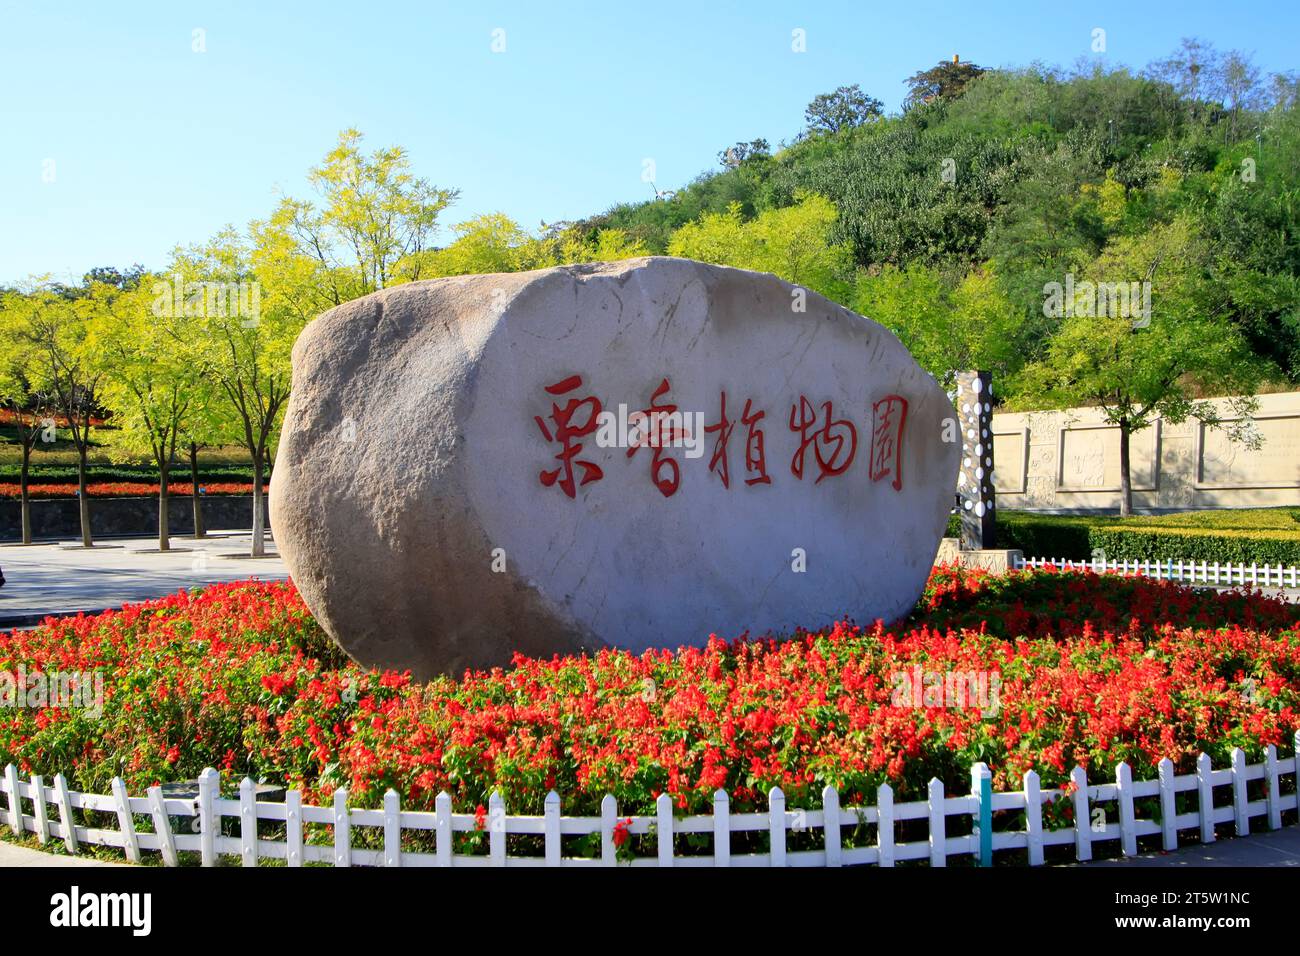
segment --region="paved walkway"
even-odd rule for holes
[[[1195,845],[1167,853],[1157,852],[1132,857],[1099,861],[1085,865],[1092,866],[1146,867],[1300,867],[1300,825],[1291,825],[1275,831],[1252,832],[1249,836],[1238,838],[1223,838],[1210,845]]]
[[[109,867],[129,864],[113,862],[95,859],[87,855],[79,856],[62,855],[18,845],[0,840],[0,867]]]
[[[1093,867],[1300,867],[1300,825],[1292,825],[1279,830],[1253,834],[1247,837],[1222,839],[1208,846],[1192,846],[1169,853],[1150,853],[1131,858],[1104,860],[1082,865]],[[107,866],[128,865],[93,859],[88,856],[75,857],[56,854],[0,841],[0,867],[55,866]]]
[[[48,544],[0,547],[0,565],[8,582],[0,590],[0,628],[32,625],[48,614],[96,612],[202,585],[255,577],[267,580],[287,578],[286,566],[275,554],[274,541],[267,537],[267,551],[273,557],[250,559],[251,533],[245,532],[216,532],[202,541],[173,537],[174,552],[158,554],[156,539],[106,539],[92,550]]]

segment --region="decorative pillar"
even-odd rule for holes
[[[991,373],[983,371],[967,371],[956,373],[956,404],[962,442],[962,460],[958,480],[961,521],[961,549],[966,550],[982,550],[996,547],[995,494],[993,483],[992,390]]]

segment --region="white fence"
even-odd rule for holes
[[[263,859],[340,866],[843,866],[920,860],[944,867],[949,857],[970,857],[987,867],[996,852],[1025,851],[1029,865],[1043,865],[1045,847],[1070,846],[1077,861],[1091,860],[1094,845],[1116,840],[1123,856],[1137,853],[1139,836],[1159,835],[1162,849],[1176,849],[1180,831],[1195,830],[1203,844],[1215,840],[1215,824],[1231,824],[1237,837],[1249,834],[1252,820],[1261,816],[1270,830],[1280,828],[1284,811],[1298,810],[1296,790],[1283,795],[1281,781],[1298,773],[1296,757],[1280,759],[1270,744],[1263,763],[1247,765],[1243,751],[1234,749],[1229,768],[1213,769],[1208,755],[1200,754],[1195,774],[1176,775],[1170,760],[1161,760],[1156,780],[1133,781],[1128,764],[1118,763],[1113,781],[1090,784],[1082,767],[1071,772],[1073,792],[1041,787],[1037,773],[1025,773],[1021,791],[993,793],[987,766],[973,765],[971,793],[947,797],[939,780],[931,780],[926,801],[895,803],[890,786],[879,786],[875,805],[843,808],[835,788],[824,788],[822,810],[789,809],[780,789],[771,789],[767,812],[731,813],[726,792],[716,791],[712,814],[676,817],[670,796],[659,796],[655,815],[621,817],[613,796],[604,797],[599,817],[563,817],[560,796],[551,791],[541,816],[508,815],[499,794],[491,797],[482,823],[473,813],[453,813],[449,794],[438,795],[433,812],[401,810],[397,793],[388,790],[381,809],[348,808],[346,791],[338,790],[330,807],[305,806],[298,791],[288,791],[284,802],[258,802],[252,780],[243,780],[237,799],[220,796],[218,772],[209,768],[200,776],[197,799],[171,799],[153,786],[144,797],[130,797],[121,778],[113,780],[111,796],[71,792],[62,774],[48,787],[39,775],[23,782],[10,764],[0,785],[7,807],[0,817],[14,832],[34,832],[41,844],[60,839],[72,854],[84,845],[119,847],[133,863],[156,851],[166,866],[180,865],[179,853],[196,853],[203,866],[216,866],[222,857],[236,857],[247,867]],[[616,828],[631,836],[651,836],[656,854],[623,861],[616,850]],[[732,853],[732,833],[767,832],[767,852]],[[1067,800],[1074,811],[1071,826],[1045,830],[1043,807]],[[481,829],[487,836],[487,855],[456,852],[453,837]],[[600,835],[600,855],[580,857],[565,852],[564,838]],[[685,834],[709,834],[710,855],[681,855],[677,838]],[[844,846],[843,828],[876,825],[875,839],[867,846]],[[76,810],[109,813],[119,824],[115,830],[77,824]],[[433,834],[430,853],[402,849],[402,835],[410,830]],[[543,855],[511,855],[507,837],[530,834]],[[333,827],[332,845],[305,841],[304,825],[321,824]],[[924,839],[900,842],[899,822],[926,821]],[[787,849],[789,835],[821,834],[819,849]],[[1135,800],[1158,798],[1158,812],[1148,819],[1136,816]],[[948,836],[952,818],[969,822],[971,833]],[[259,833],[259,820],[283,833],[283,839],[268,839]],[[368,847],[354,846],[354,837],[367,828],[375,834]],[[225,835],[224,819],[238,820],[238,835]],[[1005,812],[998,824],[1017,827],[993,829],[993,812]],[[137,830],[137,817],[150,819],[151,830]],[[1184,799],[1185,812],[1176,812],[1178,794],[1195,795]],[[1248,800],[1248,788],[1255,780],[1258,797]],[[173,827],[176,818],[186,819],[189,826]]]
[[[1283,587],[1300,588],[1300,569],[1295,566],[1221,563],[1215,562],[1081,560],[1034,557],[1020,559],[1016,569],[1053,566],[1059,569],[1088,570],[1098,573],[1117,571],[1123,574],[1136,574],[1188,584],[1202,584],[1233,587],[1247,585],[1258,588]]]

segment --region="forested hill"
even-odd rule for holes
[[[1139,73],[1090,67],[1067,73],[1037,66],[1009,72],[947,63],[912,78],[914,96],[900,116],[880,116],[879,104],[853,86],[825,95],[809,106],[808,125],[795,141],[773,152],[762,139],[722,151],[719,169],[660,199],[617,206],[578,225],[591,239],[614,229],[645,250],[771,270],[821,291],[894,328],[932,372],[982,365],[1006,377],[1046,354],[1061,318],[1044,314],[1052,282],[1151,282],[1155,313],[1223,319],[1262,362],[1256,371],[1279,385],[1300,382],[1300,244],[1296,221],[1300,189],[1300,136],[1294,75],[1262,77],[1246,58],[1187,40],[1179,52]]]

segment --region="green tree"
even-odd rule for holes
[[[88,489],[88,458],[94,414],[99,410],[98,396],[103,368],[97,364],[86,342],[90,322],[110,307],[123,290],[95,280],[74,298],[62,289],[57,289],[46,280],[37,280],[25,298],[19,334],[34,359],[35,374],[44,383],[59,414],[65,419],[77,455],[79,514],[82,547],[93,547]]]
[[[31,324],[34,306],[21,292],[14,290],[0,295],[0,406],[12,414],[20,455],[19,495],[20,503],[21,543],[32,543],[32,528],[29,490],[31,457],[39,440],[53,441],[55,412],[52,392],[41,378],[42,366]]]
[[[152,457],[159,474],[158,517],[158,549],[164,552],[170,550],[169,509],[170,474],[179,442],[201,373],[176,326],[184,323],[183,308],[157,309],[157,294],[151,281],[148,288],[141,287],[121,294],[94,315],[87,330],[86,348],[103,375],[99,399],[113,414],[113,423],[120,429],[117,441],[118,454],[134,455],[145,451]]]
[[[451,227],[456,239],[445,248],[416,253],[401,260],[394,271],[394,282],[399,282],[459,275],[513,272],[549,264],[537,242],[514,220],[500,212],[481,215]]]
[[[1075,288],[1075,300],[1048,343],[1044,358],[1026,367],[1016,389],[1015,405],[1025,408],[1095,406],[1119,429],[1119,461],[1121,484],[1121,516],[1132,514],[1130,435],[1149,426],[1157,416],[1176,424],[1194,416],[1208,426],[1224,426],[1230,438],[1256,443],[1248,427],[1226,425],[1213,404],[1197,397],[1203,395],[1243,396],[1233,401],[1233,418],[1247,421],[1256,406],[1251,394],[1267,371],[1215,300],[1214,290],[1204,278],[1208,251],[1187,217],[1134,237],[1124,237],[1107,246]],[[1145,315],[1100,307],[1093,293],[1101,283],[1130,283],[1150,282],[1150,307]]]
[[[852,302],[854,310],[890,328],[921,365],[946,388],[953,387],[955,372],[971,369],[990,370],[1000,380],[1015,368],[1020,354],[1017,347],[1020,312],[1002,293],[992,264],[970,272],[952,287],[936,269],[918,263],[902,268],[887,266],[876,274],[860,273]]]
[[[292,267],[287,274],[278,273],[268,263],[260,274],[253,269],[254,254],[240,236],[228,228],[205,245],[176,250],[170,273],[196,294],[187,296],[185,313],[174,326],[177,338],[188,344],[184,358],[204,374],[225,400],[219,420],[228,422],[234,438],[248,451],[253,467],[253,517],[252,556],[259,557],[265,554],[265,511],[264,480],[291,385],[291,352],[294,341],[306,322],[297,288],[300,276]],[[239,308],[230,308],[231,296],[238,297]],[[165,288],[158,288],[155,295],[171,297]]]
[[[749,142],[738,142],[718,153],[718,161],[724,168],[734,169],[749,161],[770,156],[770,145],[765,138],[757,138]]]
[[[772,273],[794,284],[807,287],[839,302],[847,300],[851,258],[847,246],[833,241],[837,214],[834,205],[824,197],[801,193],[797,205],[763,212],[752,220],[744,221],[739,204],[733,203],[725,213],[705,214],[699,221],[686,224],[673,234],[668,247],[669,254],[707,262]]]
[[[834,92],[819,94],[810,102],[805,111],[806,131],[809,135],[834,134],[879,119],[883,114],[884,109],[881,101],[864,93],[857,84],[838,87]]]
[[[987,71],[974,63],[960,61],[959,57],[954,56],[951,61],[941,61],[935,66],[923,71],[919,71],[907,79],[909,91],[905,99],[905,109],[926,103],[951,100],[961,96],[972,83]]]
[[[362,134],[353,128],[342,132],[334,149],[327,154],[322,164],[309,172],[308,179],[318,195],[319,203],[285,197],[267,222],[255,224],[254,232],[262,235],[257,245],[263,248],[283,247],[280,255],[300,257],[315,265],[315,278],[331,306],[386,287],[392,279],[395,264],[404,259],[418,260],[419,254],[428,248],[440,215],[458,196],[457,190],[439,188],[411,173],[409,157],[402,147],[381,148],[366,156],[361,147]]]

